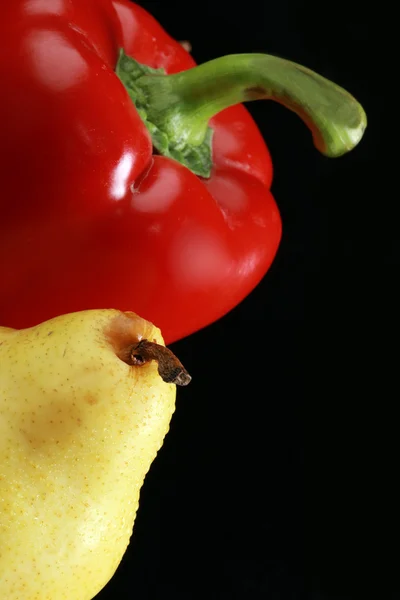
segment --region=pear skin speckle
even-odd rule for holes
[[[92,310],[61,316],[32,328],[18,331],[0,327],[0,598],[6,600],[92,600],[114,574],[129,543],[139,502],[139,494],[145,476],[162,444],[175,408],[176,387],[161,380],[154,361],[139,367],[127,365],[117,354],[125,344],[147,337],[163,345],[161,331],[136,315],[115,310]]]

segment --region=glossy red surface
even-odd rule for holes
[[[267,271],[275,255],[281,236],[281,220],[269,187],[273,176],[270,156],[260,132],[246,109],[241,105],[226,110],[212,119],[214,168],[211,178],[205,182],[171,159],[153,155],[150,137],[114,70],[120,46],[140,62],[173,73],[194,66],[193,58],[143,9],[124,0],[14,0],[4,9],[0,27],[1,40],[0,67],[3,89],[0,99],[1,138],[0,255],[0,324],[23,328],[65,312],[108,306],[136,312],[160,326],[168,344],[207,325],[228,312],[252,290]]]

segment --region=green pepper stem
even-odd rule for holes
[[[209,135],[209,119],[227,107],[252,100],[267,99],[275,100],[297,114],[311,130],[316,148],[325,155],[332,157],[340,156],[353,149],[361,139],[367,123],[364,110],[352,95],[327,79],[308,69],[288,60],[264,54],[243,54],[225,56],[176,74],[166,75],[159,71],[149,70],[137,74],[135,80],[135,96],[144,112],[149,129],[155,128],[167,138],[169,147],[187,154],[185,149],[202,146]],[[129,61],[134,60],[124,55]]]

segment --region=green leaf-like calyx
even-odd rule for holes
[[[140,79],[144,76],[166,76],[165,69],[155,69],[140,63],[128,55],[121,48],[116,68],[116,73],[126,89],[135,106],[151,137],[154,148],[162,155],[172,158],[190,169],[194,174],[206,178],[210,177],[212,166],[212,139],[213,131],[209,126],[203,141],[198,146],[186,142],[171,140],[167,133],[163,130],[162,125],[152,122],[148,116],[149,110],[149,102],[145,90],[140,87]]]

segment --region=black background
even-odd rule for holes
[[[378,509],[373,497],[390,495],[386,484],[392,477],[387,458],[392,437],[375,423],[384,392],[373,391],[374,368],[365,361],[376,349],[373,337],[383,314],[374,303],[392,255],[378,256],[383,244],[391,245],[379,164],[383,146],[381,127],[388,122],[388,104],[383,108],[382,86],[376,84],[381,58],[379,11],[356,1],[325,3],[251,0],[241,3],[204,0],[197,2],[141,2],[176,39],[190,39],[198,63],[229,53],[264,52],[288,58],[311,68],[349,90],[363,105],[370,121],[363,141],[353,152],[339,159],[325,159],[314,148],[308,131],[297,117],[274,102],[256,102],[248,105],[271,150],[275,171],[273,189],[283,219],[283,238],[276,260],[261,284],[242,304],[220,321],[171,347],[194,377],[190,387],[178,391],[177,409],[167,438],[144,483],[132,542],[115,576],[97,598],[104,600],[198,599],[337,600],[398,597],[388,548],[392,526],[386,510]],[[384,575],[377,567],[383,561]]]

